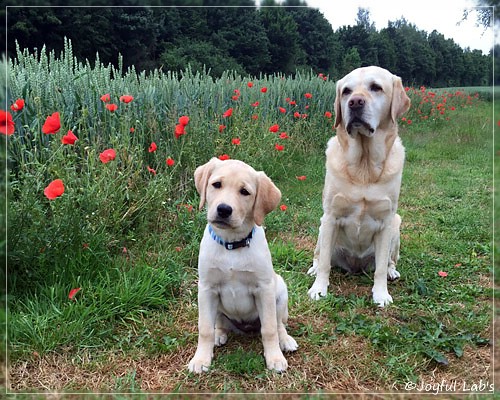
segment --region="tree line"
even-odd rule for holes
[[[301,70],[313,71],[337,79],[354,68],[367,65],[379,65],[402,77],[406,84],[434,87],[491,85],[492,81],[492,52],[486,56],[479,50],[462,49],[458,44],[436,31],[429,33],[418,28],[403,18],[388,23],[387,27],[377,31],[367,10],[359,9],[356,25],[334,29],[319,10],[307,7],[305,2],[300,0],[286,0],[280,7],[272,0],[261,1],[261,7],[256,7],[254,0],[209,0],[175,1],[177,7],[168,7],[169,1],[148,1],[149,7],[138,7],[140,0],[119,1],[120,7],[101,7],[102,1],[75,0],[69,7],[67,1],[36,0],[31,7],[7,7],[7,57],[15,57],[16,41],[21,48],[38,49],[45,45],[48,50],[62,51],[65,37],[72,41],[74,55],[80,60],[95,61],[98,52],[100,62],[116,64],[121,53],[125,67],[134,66],[137,71],[157,69],[179,71],[190,65],[192,70],[209,70],[213,76],[219,76],[227,69],[243,75],[280,74],[292,75]],[[16,0],[7,0],[8,6],[16,6]],[[83,5],[95,7],[74,7]]]

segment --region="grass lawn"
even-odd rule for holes
[[[70,156],[78,160],[81,155],[68,152],[57,166],[26,160],[17,176],[11,175],[13,217],[31,237],[25,239],[18,224],[10,227],[13,253],[9,262],[7,392],[150,393],[305,393],[432,392],[433,384],[447,383],[449,392],[490,392],[492,381],[493,328],[492,231],[493,157],[499,157],[500,146],[492,147],[492,128],[500,110],[493,111],[491,102],[476,99],[473,105],[448,106],[445,117],[422,118],[418,112],[419,93],[412,94],[413,109],[399,127],[407,151],[399,208],[403,221],[399,280],[388,285],[395,303],[381,310],[371,302],[372,275],[349,276],[332,269],[328,297],[314,303],[306,294],[314,279],[305,273],[311,265],[321,214],[321,195],[324,179],[324,148],[331,133],[332,120],[325,124],[312,120],[314,106],[323,118],[322,100],[330,109],[332,86],[318,88],[313,78],[296,81],[254,81],[256,85],[279,86],[281,98],[298,86],[298,93],[316,90],[310,118],[287,127],[289,137],[283,152],[258,150],[266,142],[272,150],[275,138],[257,135],[250,125],[234,123],[230,129],[244,141],[240,147],[225,147],[218,135],[201,144],[177,141],[162,155],[195,153],[190,159],[176,159],[175,170],[164,168],[139,191],[133,190],[139,181],[126,168],[138,160],[128,156],[139,143],[127,143],[128,154],[119,150],[120,168],[113,166],[91,180],[94,166],[75,162],[75,172],[64,164]],[[266,217],[265,225],[276,271],[287,281],[289,295],[289,332],[300,344],[297,352],[286,355],[290,368],[282,375],[266,370],[260,337],[231,335],[226,346],[216,348],[211,371],[200,376],[187,373],[187,365],[197,346],[197,254],[207,215],[197,209],[198,200],[192,179],[194,167],[229,149],[238,157],[267,172],[281,190],[286,211],[277,209]],[[63,196],[49,203],[41,194],[46,182],[57,175],[81,178],[78,185],[69,183]],[[210,128],[204,120],[217,118],[194,108],[190,109],[190,135]],[[96,142],[86,142],[80,149],[88,161],[100,152],[91,148]],[[122,131],[130,127],[108,116],[104,122]],[[116,149],[124,142],[122,136],[108,138]],[[67,297],[72,288],[81,288],[72,301]],[[270,126],[272,119],[260,114],[263,126]],[[46,180],[38,184],[27,172]],[[78,206],[68,200],[79,194]],[[18,142],[13,134],[8,147]],[[247,130],[252,136],[244,142]],[[232,89],[224,88],[228,97]]]

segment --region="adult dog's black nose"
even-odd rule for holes
[[[231,216],[233,210],[232,207],[226,204],[222,203],[217,206],[217,213],[219,217],[225,219]]]
[[[360,96],[354,96],[349,100],[348,104],[349,108],[355,110],[363,108],[366,102],[364,98]]]

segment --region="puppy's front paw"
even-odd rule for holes
[[[282,351],[290,352],[294,351],[298,349],[298,345],[294,338],[289,335],[285,335],[287,336],[282,340],[281,339],[279,343]]]
[[[327,293],[328,284],[325,284],[316,280],[311,288],[309,289],[308,294],[310,298],[314,300],[318,300],[322,297],[326,297]]]
[[[189,372],[201,374],[199,373],[206,372],[207,372],[211,363],[211,359],[209,358],[200,358],[195,356],[189,363],[188,368]]]
[[[273,370],[277,372],[283,372],[287,370],[288,364],[286,358],[281,354],[278,355],[270,357],[266,357],[266,364],[268,369]]]
[[[393,300],[391,296],[388,292],[387,290],[379,290],[374,288],[373,291],[373,301],[380,307],[384,307],[389,304],[393,302]]]

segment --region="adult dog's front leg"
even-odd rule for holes
[[[264,350],[264,354],[266,361],[267,368],[280,372],[287,370],[288,364],[280,348],[277,321],[276,299],[275,290],[274,291],[275,285],[270,283],[269,285],[262,286],[258,295],[255,296],[256,304],[261,324],[261,333]]]
[[[323,296],[327,296],[327,290],[329,283],[329,277],[330,273],[333,247],[336,242],[338,231],[338,229],[335,223],[335,218],[325,213],[321,219],[321,223],[320,228],[317,247],[315,253],[315,259],[313,262],[313,267],[307,272],[310,274],[315,274],[316,278],[314,283],[308,292],[309,296],[314,300],[318,300]]]
[[[388,291],[387,285],[389,258],[390,256],[391,240],[393,233],[393,226],[392,221],[389,221],[380,232],[377,233],[374,238],[375,252],[375,264],[374,285],[372,289],[373,299],[381,308],[393,302],[392,298]]]
[[[188,368],[190,372],[199,373],[208,371],[213,355],[213,351],[215,340],[215,323],[218,306],[218,295],[210,288],[199,284],[198,299],[198,306],[199,310],[198,327],[199,333],[197,350],[190,362]]]

